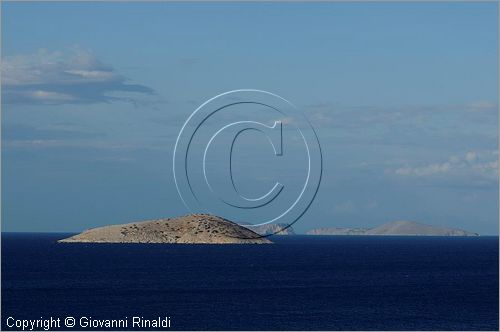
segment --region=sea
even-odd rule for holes
[[[110,330],[114,329],[161,330],[499,330],[499,237],[310,236],[274,236],[270,245],[84,244],[55,242],[73,234],[1,233],[1,312],[2,330],[21,330],[22,321],[59,319],[60,327],[51,325],[50,330],[69,329],[64,325],[69,316],[75,325],[69,330]],[[132,327],[133,318],[143,322],[168,319],[169,327]],[[111,320],[128,322],[127,328],[107,328],[98,325]],[[80,326],[82,320],[92,326]]]

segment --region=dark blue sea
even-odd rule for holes
[[[173,245],[151,244],[59,244],[55,241],[70,234],[33,234],[3,233],[2,238],[2,328],[7,331],[6,318],[25,319],[71,316],[78,320],[82,316],[98,319],[120,319],[141,316],[145,318],[171,317],[171,330],[499,330],[498,237],[361,237],[351,236],[321,237],[305,236],[273,237],[274,245]]]

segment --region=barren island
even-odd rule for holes
[[[205,244],[267,244],[272,242],[266,238],[246,228],[226,219],[216,216],[204,214],[193,214],[180,217],[161,219],[100,227],[87,230],[79,234],[57,241],[61,243],[179,243],[192,244],[196,243]]]

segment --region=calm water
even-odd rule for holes
[[[170,316],[172,329],[253,330],[303,329],[308,330],[413,330],[498,330],[498,237],[457,238],[391,237],[311,237],[303,236],[274,238],[275,245],[168,245],[58,244],[54,242],[67,234],[2,234],[2,328],[8,329],[5,323],[8,316],[23,319],[56,316],[88,317],[114,319],[136,316],[153,319],[159,316]]]

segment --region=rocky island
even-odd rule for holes
[[[307,232],[308,235],[383,235],[416,236],[478,236],[479,234],[455,228],[442,228],[411,221],[393,221],[374,228],[324,228],[314,229]]]
[[[76,235],[57,241],[61,243],[176,243],[193,244],[197,243],[204,244],[263,244],[272,243],[271,241],[252,231],[229,220],[216,216],[204,214],[193,214],[180,217],[154,220],[107,226],[90,229]]]

